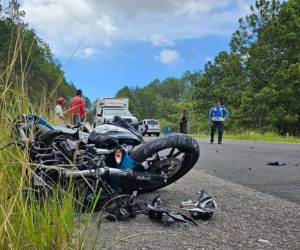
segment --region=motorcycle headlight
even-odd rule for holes
[[[115,162],[118,164],[120,164],[122,160],[122,154],[123,154],[121,150],[120,149],[116,149],[114,154]]]

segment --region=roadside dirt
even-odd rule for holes
[[[92,239],[98,236],[97,247],[103,249],[201,249],[300,249],[300,206],[294,203],[235,184],[222,179],[217,178],[199,171],[192,170],[190,173],[174,184],[157,192],[139,197],[140,200],[150,201],[155,195],[160,194],[163,205],[173,208],[178,208],[181,201],[188,199],[195,199],[199,190],[203,189],[207,190],[213,194],[219,206],[213,218],[209,221],[198,221],[199,226],[185,226],[179,223],[174,224],[170,226],[164,226],[158,223],[151,221],[148,217],[141,215],[129,221],[114,222],[110,222],[103,220],[99,231],[97,228],[97,213],[94,217],[94,223],[90,229],[90,235]]]

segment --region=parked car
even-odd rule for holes
[[[158,120],[150,119],[145,119],[138,123],[138,131],[144,135],[150,135],[148,136],[154,135],[159,136],[161,131],[161,129],[160,124]]]

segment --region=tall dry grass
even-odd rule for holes
[[[53,194],[42,204],[36,200],[32,192],[26,191],[26,187],[30,186],[31,175],[32,173],[26,150],[21,149],[15,144],[5,148],[1,148],[0,153],[0,249],[87,249],[90,244],[87,232],[88,227],[91,220],[91,212],[87,214],[80,214],[76,212],[72,190],[71,186],[63,191],[58,187],[54,190]],[[40,103],[34,105],[30,102],[26,88],[26,76],[28,73],[28,64],[29,58],[23,58],[21,53],[23,39],[21,29],[16,26],[11,35],[11,43],[8,49],[7,47],[8,61],[4,71],[0,73],[0,147],[12,141],[12,126],[14,118],[19,114],[34,113],[38,114],[47,118],[52,118],[48,109],[48,102],[49,98],[44,93]],[[16,64],[21,65],[21,69],[16,72]]]

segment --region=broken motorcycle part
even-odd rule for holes
[[[167,208],[161,206],[161,201],[158,195],[152,200],[151,204],[147,203],[139,203],[134,201],[137,195],[137,191],[134,191],[131,196],[121,196],[113,198],[111,204],[109,204],[105,210],[108,213],[105,218],[112,221],[123,220],[127,220],[135,217],[139,214],[143,214],[149,216],[150,219],[160,222],[165,225],[169,225],[175,222],[179,222],[183,223],[187,225],[193,225],[197,226],[198,225],[194,220],[187,216],[177,211],[171,210]]]
[[[160,222],[164,224],[168,225],[174,222],[181,222],[187,225],[193,225],[197,226],[198,224],[193,220],[187,216],[181,213],[176,211],[170,210],[161,206],[161,201],[159,197],[160,196],[156,196],[153,200],[151,205],[149,204],[148,203],[146,208],[149,218]]]
[[[212,195],[204,191],[200,191],[199,193],[198,200],[194,202],[190,200],[191,201],[185,201],[181,203],[180,207],[185,210],[189,211],[191,215],[194,219],[208,220],[212,217],[214,212],[217,207],[217,204],[214,199]]]
[[[128,219],[136,217],[137,214],[141,214],[144,213],[144,209],[142,205],[139,203],[135,202],[135,200],[137,196],[137,191],[134,191],[132,195],[131,196],[127,195],[120,195],[112,198],[110,203],[110,201],[109,201],[105,210],[107,214],[105,218],[111,221],[124,220],[128,220]]]
[[[271,161],[266,163],[268,164],[266,165],[275,166],[282,166],[286,165],[286,163],[279,161]]]

